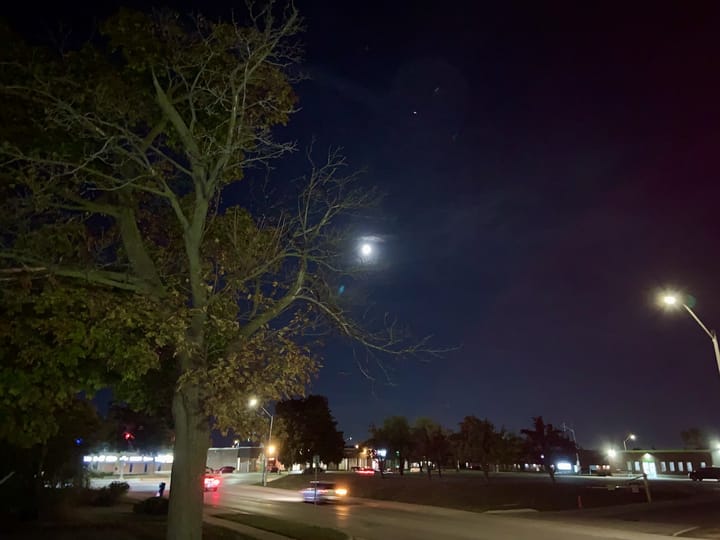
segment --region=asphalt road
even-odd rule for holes
[[[347,503],[335,505],[314,505],[302,503],[299,493],[281,489],[251,485],[259,479],[252,475],[225,475],[219,491],[206,493],[205,500],[209,515],[229,511],[236,511],[260,514],[343,530],[357,540],[431,540],[443,539],[454,540],[535,539],[539,540],[630,539],[637,540],[678,536],[712,538],[719,537],[705,534],[714,523],[719,523],[720,507],[715,499],[695,504],[663,503],[579,512],[538,513],[517,515],[509,514],[483,514],[385,501],[350,498]],[[150,493],[157,489],[158,479],[130,480],[132,491]]]

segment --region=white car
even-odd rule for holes
[[[338,488],[334,482],[318,481],[310,481],[310,486],[302,490],[303,501],[315,503],[338,502],[339,500],[347,495],[347,489],[343,488]]]

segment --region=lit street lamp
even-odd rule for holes
[[[269,433],[268,435],[267,444],[263,449],[263,459],[262,482],[263,486],[267,486],[267,452],[274,453],[274,447],[270,445],[270,442],[272,437],[273,415],[262,406],[256,398],[251,398],[248,403],[250,408],[258,408],[264,412],[270,419]]]
[[[627,450],[627,441],[630,440],[635,440],[636,438],[635,434],[630,433],[623,441],[624,449],[626,452]]]
[[[661,296],[661,303],[669,308],[676,308],[680,306],[684,307],[691,316],[708,336],[712,342],[715,356],[719,373],[720,371],[720,348],[718,344],[718,339],[715,331],[707,328],[694,312],[681,298],[678,294],[672,293],[666,293]]]

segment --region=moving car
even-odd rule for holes
[[[698,469],[687,474],[691,480],[696,481],[701,481],[704,479],[714,479],[720,481],[720,467],[702,467]]]
[[[303,501],[317,503],[336,502],[347,495],[347,489],[338,487],[337,487],[335,482],[315,481],[310,482],[310,486],[302,490]]]
[[[206,473],[203,478],[204,491],[217,491],[221,481],[219,477],[214,474],[208,474]]]

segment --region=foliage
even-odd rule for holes
[[[89,503],[94,506],[112,506],[116,504],[122,496],[124,496],[129,490],[130,485],[125,482],[112,482],[107,486],[97,489],[90,490],[91,494]]]
[[[281,401],[276,406],[276,436],[279,442],[278,455],[280,462],[288,466],[295,464],[313,464],[313,456],[318,455],[324,463],[340,463],[343,457],[344,442],[343,433],[336,429],[337,424],[330,411],[326,397],[317,395],[310,395],[306,398]]]
[[[548,473],[553,482],[555,481],[555,475],[554,464],[557,457],[566,457],[575,453],[577,449],[575,444],[565,436],[563,432],[556,428],[551,424],[546,424],[541,416],[533,417],[533,429],[521,429],[521,434],[525,436],[526,444],[526,451],[529,459],[535,463],[542,464],[544,468]]]
[[[503,430],[498,431],[492,422],[486,419],[480,419],[474,416],[466,416],[459,425],[460,429],[457,437],[459,456],[461,460],[475,465],[479,465],[488,480],[491,467],[501,460],[505,439]]]
[[[81,458],[96,444],[101,421],[93,404],[83,399],[76,399],[59,414],[57,421],[58,431],[43,444],[35,446],[31,451],[37,454],[38,470],[44,483],[50,486],[60,486],[71,483],[77,487],[86,484],[86,471]]]
[[[86,288],[73,284],[61,285],[50,281],[27,287],[16,286],[0,288],[0,300],[4,313],[0,320],[0,408],[3,412],[3,421],[0,425],[0,439],[25,447],[46,441],[59,431],[58,421],[81,391],[92,393],[110,380],[109,371],[123,372],[128,380],[135,379],[158,363],[155,348],[171,334],[171,322],[165,321],[151,329],[146,323],[153,318],[155,308],[138,295],[117,294],[113,291],[97,287]]]
[[[709,441],[707,436],[701,429],[694,427],[682,431],[680,435],[685,449],[692,449],[696,450],[709,448]]]
[[[13,291],[2,297],[15,311],[15,320],[36,332],[29,349],[12,337],[12,320],[4,321],[2,351],[13,371],[3,371],[0,398],[17,412],[28,411],[27,442],[46,440],[55,428],[37,419],[61,409],[78,388],[93,388],[110,381],[144,409],[159,405],[147,392],[163,379],[166,389],[153,395],[171,398],[175,441],[168,539],[201,537],[202,477],[211,426],[241,428],[251,420],[245,405],[251,394],[265,401],[301,394],[318,366],[310,336],[334,330],[359,342],[369,353],[402,354],[428,350],[424,341],[409,344],[393,322],[371,331],[357,324],[337,293],[337,279],[354,269],[345,251],[348,219],[374,202],[375,193],[361,188],[338,152],[330,152],[324,162],[310,161],[310,173],[296,184],[274,182],[293,197],[289,204],[260,209],[237,204],[237,190],[229,190],[255,167],[265,166],[294,149],[294,144],[274,141],[272,129],[287,122],[297,106],[292,77],[301,52],[296,40],[303,26],[293,5],[284,10],[270,4],[250,4],[247,13],[229,22],[183,17],[165,10],[148,15],[123,9],[101,25],[101,39],[61,54],[28,46],[2,28],[4,47],[0,49],[0,91],[4,104],[0,127],[0,283],[15,290],[23,286],[32,299],[14,306]],[[18,432],[22,414],[13,414],[11,433]],[[61,355],[51,354],[58,339]]]
[[[164,515],[168,513],[169,503],[167,498],[154,496],[143,500],[134,504],[133,507],[133,512],[139,514]]]
[[[445,429],[440,425],[428,418],[418,418],[411,431],[411,455],[415,456],[419,461],[426,463],[428,478],[431,479],[431,465],[437,468],[438,473],[442,476],[442,468],[448,457],[451,453],[451,435],[449,431]]]
[[[371,426],[370,430],[371,434],[371,438],[370,443],[376,446],[376,448],[385,448],[387,451],[387,456],[394,456],[398,460],[400,475],[404,474],[404,462],[411,450],[413,441],[410,427],[407,419],[403,416],[393,416],[385,419],[381,427]]]
[[[113,403],[110,407],[102,431],[104,445],[114,451],[138,451],[144,453],[154,453],[169,448],[172,444],[172,432],[168,423],[172,419],[132,410],[127,404]]]

